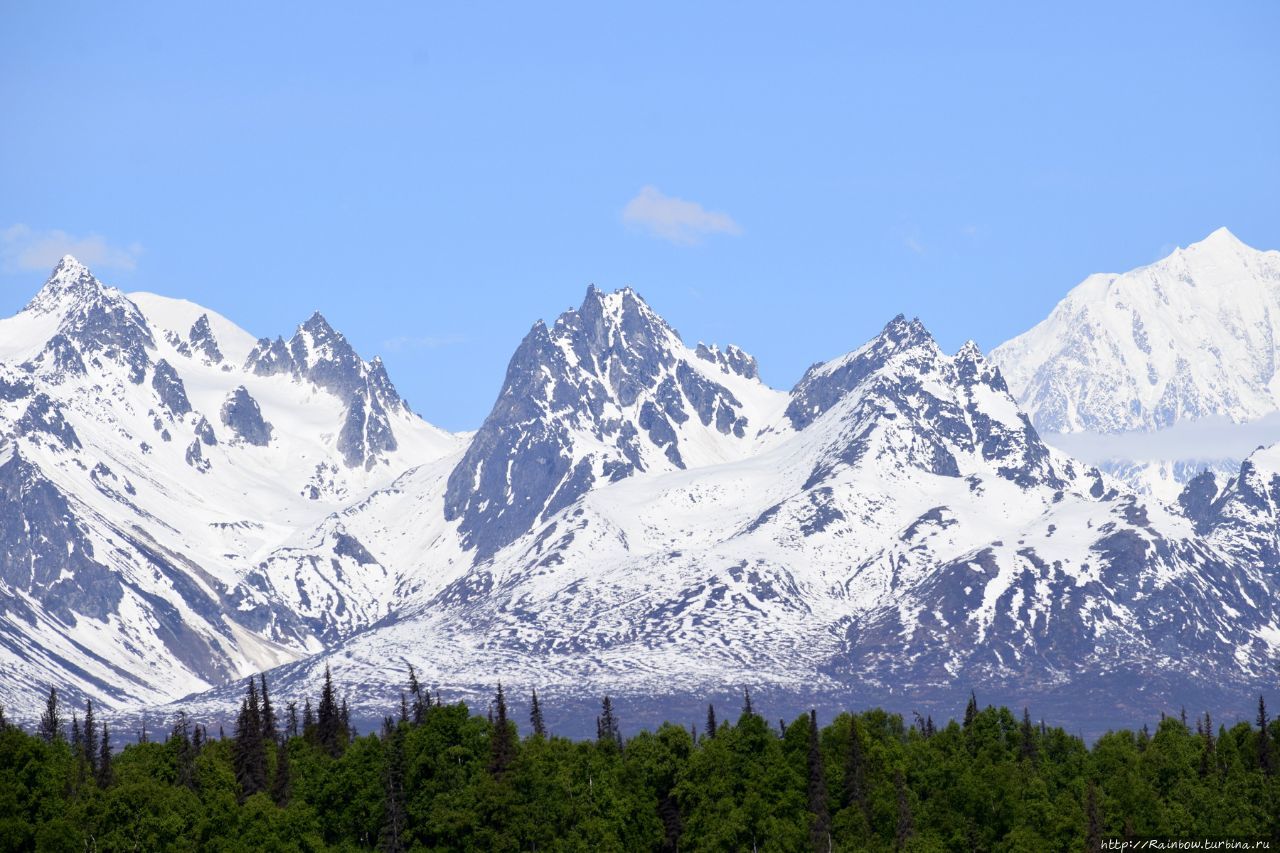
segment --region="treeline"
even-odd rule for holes
[[[1208,714],[1189,721],[1184,713],[1140,730],[1108,733],[1089,748],[1081,739],[1022,714],[969,702],[962,719],[937,726],[930,717],[910,722],[880,710],[841,714],[822,727],[814,712],[770,724],[744,694],[743,708],[718,717],[713,706],[697,731],[670,724],[625,739],[612,700],[602,700],[595,741],[575,741],[548,734],[536,692],[521,706],[532,733],[520,738],[509,698],[500,686],[483,716],[422,689],[411,670],[407,688],[377,734],[358,737],[327,673],[317,701],[275,707],[264,678],[249,679],[233,733],[212,733],[180,712],[161,741],[146,735],[113,753],[110,726],[95,717],[91,703],[66,715],[54,690],[34,734],[0,720],[0,851],[281,851],[298,850],[471,851],[1096,851],[1107,836],[1252,836],[1280,840],[1280,730],[1260,699],[1256,725],[1215,726]]]

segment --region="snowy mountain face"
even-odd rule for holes
[[[1254,421],[1280,408],[1280,252],[1253,250],[1222,228],[1204,240],[1148,266],[1122,274],[1094,274],[1070,292],[1040,325],[994,349],[991,356],[1037,427],[1045,433],[1116,435],[1128,431],[1154,432],[1210,419],[1223,421],[1223,444],[1230,434],[1227,424]],[[1177,431],[1156,442],[1117,440],[1114,459],[1105,459],[1113,473],[1171,498],[1185,481],[1205,467],[1226,471],[1239,464],[1240,456],[1219,452],[1190,436],[1177,441]],[[1064,447],[1088,446],[1076,440],[1063,442]],[[1096,460],[1102,462],[1107,451],[1101,449]]]
[[[458,521],[463,544],[485,560],[542,521],[574,503],[600,482],[618,482],[640,473],[681,470],[745,456],[753,447],[763,419],[769,417],[781,398],[758,382],[755,360],[733,347],[724,353],[701,345],[695,352],[686,348],[677,334],[629,288],[607,296],[592,286],[579,310],[563,313],[551,328],[538,322],[512,357],[499,399],[450,477],[445,497],[445,519]]]
[[[947,355],[918,321],[897,317],[861,348],[811,368],[788,394],[764,386],[754,359],[735,347],[690,346],[633,291],[588,291],[581,307],[534,327],[514,352],[495,405],[478,432],[461,438],[438,432],[408,411],[378,361],[366,362],[317,314],[286,338],[253,338],[209,310],[161,297],[110,291],[68,259],[30,307],[0,326],[0,526],[8,552],[0,570],[0,700],[29,709],[49,682],[73,687],[119,709],[171,701],[213,715],[235,705],[234,677],[272,665],[276,696],[311,694],[326,665],[358,711],[379,717],[412,664],[432,687],[479,696],[498,681],[566,705],[606,693],[664,703],[748,684],[784,697],[821,695],[877,703],[902,692],[925,705],[983,685],[1014,701],[1056,696],[1067,721],[1087,694],[1093,713],[1160,709],[1177,694],[1237,702],[1270,674],[1279,658],[1280,463],[1260,451],[1232,476],[1199,477],[1174,504],[1158,503],[1045,444],[999,368],[971,343]]]
[[[363,363],[318,314],[298,329],[288,373],[264,376],[249,363],[255,340],[223,318],[189,303],[106,288],[69,256],[21,313],[0,322],[0,497],[4,548],[0,577],[0,702],[21,711],[52,683],[115,707],[161,701],[317,651],[339,634],[386,615],[396,582],[366,560],[361,544],[338,533],[317,543],[307,537],[330,515],[413,466],[454,453],[455,439],[421,421],[401,402],[379,362]],[[310,561],[290,560],[297,549],[311,544]]]
[[[972,344],[946,356],[919,322],[898,317],[860,350],[811,369],[770,418],[761,418],[750,454],[695,466],[646,467],[589,488],[565,507],[547,507],[525,532],[479,561],[436,520],[411,546],[439,571],[422,577],[394,615],[321,655],[280,668],[277,675],[286,694],[310,690],[327,664],[370,714],[393,698],[409,662],[429,681],[480,696],[497,680],[567,702],[604,693],[634,697],[700,696],[744,683],[779,694],[882,697],[906,686],[922,702],[978,684],[1026,698],[1058,695],[1059,713],[1072,714],[1072,691],[1092,692],[1105,708],[1157,706],[1174,690],[1219,691],[1257,682],[1277,660],[1277,614],[1254,603],[1275,597],[1275,574],[1256,569],[1257,552],[1236,553],[1207,541],[1193,519],[1127,492],[1107,477],[1046,447],[1010,394],[1001,374]],[[439,516],[458,475],[423,468],[344,514],[344,525],[377,542],[409,518],[415,527]],[[616,376],[635,376],[652,359],[614,349]],[[1149,685],[1151,697],[1121,696],[1136,684]]]

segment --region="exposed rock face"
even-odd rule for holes
[[[191,327],[188,336],[189,345],[192,352],[201,355],[207,363],[216,364],[222,363],[223,356],[219,348],[207,314],[202,314]]]
[[[161,359],[156,364],[152,382],[152,386],[164,407],[175,417],[179,418],[191,412],[192,408],[186,394],[185,385],[173,367],[166,360]]]
[[[257,446],[266,446],[271,440],[272,426],[264,420],[257,402],[243,386],[238,386],[228,397],[222,407],[220,415],[222,423],[229,428],[241,439],[249,444]]]
[[[607,296],[591,286],[580,309],[562,314],[551,329],[539,321],[513,354],[497,402],[449,480],[445,509],[448,520],[459,519],[465,542],[481,561],[543,519],[573,503],[600,481],[615,482],[642,471],[689,467],[685,446],[706,441],[731,456],[731,445],[746,446],[750,423],[744,404],[727,385],[712,379],[723,365],[714,358],[700,359],[683,345],[678,335],[630,288]],[[739,353],[732,362],[753,375],[751,357]],[[710,371],[694,366],[701,361],[713,362]]]

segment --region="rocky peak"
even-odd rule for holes
[[[104,288],[88,269],[70,254],[64,256],[55,267],[47,281],[23,310],[43,314],[65,310],[71,305],[90,300],[100,295]]]
[[[270,441],[273,431],[272,425],[264,419],[257,402],[242,384],[232,391],[224,402],[220,414],[222,423],[246,443],[257,446],[266,446]]]
[[[207,314],[202,314],[191,327],[188,337],[192,351],[201,353],[209,363],[218,364],[223,361],[223,356],[219,348]]]
[[[816,364],[809,368],[792,391],[792,401],[785,413],[795,430],[804,429],[838,403],[847,393],[861,384],[865,379],[893,362],[900,362],[903,367],[911,367],[922,374],[936,370],[940,360],[945,358],[927,329],[918,319],[907,320],[900,313],[888,323],[877,336],[858,350],[828,362]]]
[[[86,373],[91,365],[101,369],[107,361],[126,367],[130,381],[140,384],[144,379],[155,344],[150,328],[138,307],[116,289],[105,287],[79,262],[68,254],[60,262],[49,279],[24,310],[32,313],[62,315],[56,331],[42,350],[26,366],[54,380]]]
[[[726,350],[722,351],[714,343],[709,346],[699,341],[694,354],[699,358],[716,365],[722,372],[737,375],[747,379],[758,380],[758,365],[755,358],[734,345],[729,345]]]

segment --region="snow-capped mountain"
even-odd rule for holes
[[[1116,435],[1113,441],[1066,436],[1060,443],[1074,452],[1087,453],[1127,481],[1154,489],[1168,499],[1188,480],[1205,467],[1222,472],[1233,470],[1244,454],[1232,448],[1230,424],[1254,421],[1280,411],[1280,252],[1252,250],[1223,228],[1151,265],[1122,274],[1094,274],[1070,291],[1043,322],[993,350],[991,355],[1038,429],[1047,434]],[[1208,424],[1220,424],[1218,442],[1201,440]],[[1152,442],[1144,434],[1173,429]],[[1271,428],[1272,440],[1280,437],[1280,428]],[[1188,432],[1188,423],[1203,425]]]
[[[290,343],[285,372],[263,370],[254,339],[224,318],[190,303],[147,294],[126,295],[101,284],[84,266],[66,256],[30,304],[0,325],[0,496],[4,504],[4,558],[0,570],[0,701],[14,708],[29,705],[40,684],[61,684],[113,706],[162,700],[319,650],[337,632],[368,623],[387,613],[395,581],[365,561],[363,548],[333,524],[326,540],[307,539],[330,514],[414,466],[455,451],[456,439],[418,419],[397,396],[380,362],[364,363],[318,314],[301,325]],[[301,544],[326,561],[322,568],[289,559]]]
[[[970,343],[949,356],[918,321],[898,317],[857,350],[811,368],[788,394],[762,384],[754,359],[735,347],[689,346],[635,291],[588,292],[581,306],[531,330],[515,351],[493,409],[477,433],[452,437],[419,420],[398,397],[379,361],[366,362],[317,314],[286,338],[253,338],[212,312],[173,299],[112,291],[68,258],[28,308],[0,325],[0,532],[8,549],[0,585],[0,700],[30,709],[47,683],[73,687],[119,709],[181,699],[182,706],[215,714],[235,701],[234,677],[271,665],[278,697],[310,692],[328,665],[358,711],[380,716],[411,662],[426,681],[453,691],[485,691],[497,680],[566,702],[607,692],[663,700],[747,684],[790,695],[860,696],[872,703],[903,689],[922,702],[981,684],[1030,696],[1091,697],[1092,710],[1162,707],[1176,691],[1235,701],[1272,673],[1280,654],[1276,515],[1280,477],[1264,452],[1229,479],[1197,478],[1175,504],[1158,503],[1044,443],[995,364]]]
[[[497,681],[564,698],[592,695],[699,696],[734,683],[781,692],[878,695],[906,685],[926,700],[962,685],[986,684],[1042,696],[1072,685],[1084,691],[1106,680],[1210,691],[1263,678],[1278,656],[1277,614],[1249,603],[1275,596],[1275,575],[1202,541],[1191,519],[1126,492],[1108,477],[1045,446],[996,370],[972,343],[946,356],[919,322],[898,318],[858,351],[810,369],[771,418],[761,417],[751,453],[687,467],[638,469],[615,481],[597,482],[562,508],[549,507],[511,543],[478,558],[440,522],[440,505],[467,458],[447,478],[437,465],[413,473],[344,514],[343,523],[374,542],[402,525],[419,530],[406,545],[435,567],[393,615],[328,652],[278,670],[282,692],[310,690],[326,665],[371,713],[390,700],[410,663],[431,682],[480,693]],[[648,359],[619,350],[616,372],[632,376]],[[531,417],[522,428],[543,436],[543,425]],[[1109,707],[1142,701],[1112,694]],[[508,377],[528,365],[519,351]],[[604,339],[618,336],[617,319]]]

